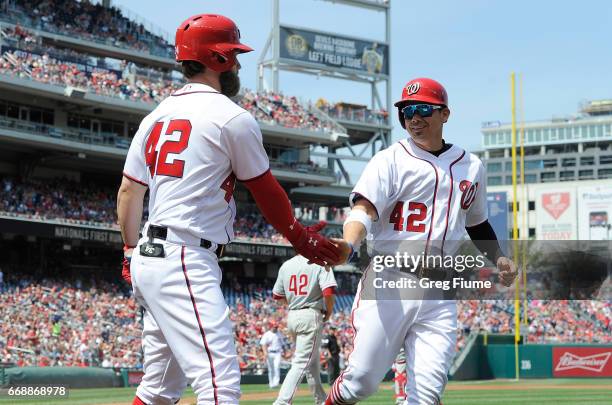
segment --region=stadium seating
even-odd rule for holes
[[[118,229],[116,222],[116,189],[102,187],[98,184],[84,184],[64,179],[34,180],[23,182],[11,177],[0,177],[0,215],[33,219],[43,221],[51,221],[105,228]],[[235,220],[234,227],[236,240],[288,244],[287,240],[268,224],[256,207],[243,204]],[[310,207],[305,206],[296,209],[296,217],[305,223],[311,223],[319,220],[319,208],[314,205]],[[321,218],[340,223],[344,216],[344,210],[331,207],[328,212],[328,218]],[[339,228],[329,227],[325,229],[325,235],[339,237]],[[144,218],[148,218],[148,203],[145,199],[144,208]]]
[[[121,293],[117,285],[99,281],[93,282],[90,287],[84,289],[80,280],[74,282],[43,280],[35,283],[27,278],[14,279],[8,282],[9,287],[0,295],[0,362],[13,363],[19,366],[91,366],[114,367],[140,367],[142,363],[141,344],[141,322],[140,313],[134,300]]]
[[[113,226],[116,222],[115,212],[116,208],[116,190],[104,190],[96,185],[76,183],[65,179],[42,180],[30,181],[25,183],[6,177],[0,180],[0,214],[27,217],[43,220],[60,220],[70,223],[95,226]]]
[[[148,104],[158,103],[182,86],[183,83],[171,74],[151,68],[141,67],[123,60],[96,57],[75,51],[42,44],[40,38],[20,27],[2,30],[2,37],[9,43],[11,47],[3,47],[0,63],[0,74],[32,80],[53,85],[74,87],[102,96]],[[310,131],[326,132],[343,131],[333,121],[327,120],[313,108],[294,97],[272,92],[257,93],[246,89],[236,99],[237,103],[250,112],[260,123]],[[323,171],[327,174],[327,169],[311,164],[302,168],[306,171]],[[275,166],[301,170],[299,164],[293,166],[277,162]]]
[[[83,40],[121,48],[131,49],[167,58],[174,58],[174,48],[160,35],[156,35],[145,28],[143,24],[127,18],[120,9],[114,7],[104,8],[100,2],[94,4],[88,1],[60,0],[22,0],[18,2],[6,2],[6,6],[0,7],[0,19],[8,22],[51,33],[64,35]]]
[[[125,287],[98,280],[44,280],[36,282],[29,278],[9,273],[4,291],[0,291],[0,362],[10,362],[22,366],[32,365],[45,366],[58,365],[120,367],[141,367],[140,337],[141,317],[135,301],[125,293]],[[529,343],[612,343],[612,337],[609,333],[612,316],[612,304],[608,301],[529,301]],[[269,286],[273,280],[263,283],[246,279],[224,280],[223,291],[231,310],[229,315],[235,326],[235,336],[242,370],[261,374],[265,369],[265,363],[258,342],[271,320],[279,321],[281,330],[286,326],[286,307],[272,299]],[[458,301],[458,351],[464,346],[466,336],[471,332],[513,333],[513,303],[509,301]],[[350,314],[353,298],[341,288],[337,297],[336,312],[328,324],[337,328],[344,359],[351,350],[353,333]],[[337,273],[339,285],[351,286],[354,275]],[[285,359],[290,358],[291,342],[287,339],[285,343]]]

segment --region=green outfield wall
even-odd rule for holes
[[[450,379],[457,380],[492,379],[499,378],[515,378],[517,364],[516,355],[518,351],[518,369],[520,378],[542,378],[593,377],[608,378],[612,377],[612,345],[580,344],[524,344],[519,342],[517,351],[514,344],[514,335],[473,335],[468,338],[464,351],[457,356],[450,370]]]
[[[110,369],[91,367],[14,367],[3,369],[3,385],[63,385],[73,388],[92,388],[115,387],[124,387],[124,382],[121,371],[117,371]]]
[[[579,377],[612,378],[612,344],[605,345],[533,344],[523,344],[519,341],[518,350],[519,378],[572,378]],[[136,386],[141,380],[142,370],[120,369],[122,370],[89,367],[8,367],[0,369],[0,385],[63,385],[73,388],[94,388]],[[474,335],[469,336],[464,350],[458,354],[451,367],[449,377],[453,380],[475,380],[505,378],[515,378],[516,367],[514,337],[510,335]],[[242,384],[267,384],[267,375],[242,375]],[[386,379],[392,378],[392,373],[388,372]],[[283,378],[287,371],[283,369],[281,373]],[[323,381],[327,381],[327,376],[322,374]]]

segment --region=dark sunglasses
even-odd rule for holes
[[[434,110],[440,110],[446,107],[443,106],[427,104],[416,104],[414,105],[409,105],[403,108],[402,112],[405,118],[409,120],[416,114],[423,118],[432,116]]]

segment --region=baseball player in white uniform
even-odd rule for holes
[[[295,349],[291,368],[284,380],[275,405],[291,405],[295,393],[304,376],[306,376],[309,387],[315,399],[315,404],[323,404],[326,397],[320,378],[320,362],[319,353],[323,323],[328,320],[332,313],[335,300],[335,290],[337,286],[333,272],[315,264],[308,264],[308,260],[301,256],[295,256],[281,266],[273,291],[274,298],[287,301],[289,310],[287,324],[289,330],[295,339]]]
[[[373,249],[377,254],[394,255],[401,241],[410,241],[409,247],[422,241],[426,251],[431,242],[436,240],[446,254],[452,254],[453,243],[443,243],[462,240],[466,231],[479,249],[488,255],[497,264],[502,282],[510,285],[517,274],[513,263],[503,255],[487,217],[485,173],[483,165],[477,157],[456,146],[445,143],[442,137],[442,129],[450,114],[446,90],[439,82],[421,77],[411,81],[404,87],[401,100],[397,104],[401,126],[406,128],[410,136],[377,153],[368,164],[354,188],[350,198],[352,209],[344,223],[344,238],[352,252],[370,232],[373,236]],[[391,366],[401,347],[405,348],[407,373],[407,405],[439,405],[447,379],[447,373],[454,355],[456,327],[456,304],[454,300],[440,299],[362,299],[364,286],[371,286],[376,273],[371,263],[362,276],[352,311],[352,323],[355,330],[353,349],[346,368],[334,384],[325,404],[353,404],[368,397],[378,389],[378,385]]]
[[[271,388],[275,388],[279,386],[280,382],[280,364],[282,357],[283,346],[282,345],[282,336],[278,330],[278,325],[274,320],[270,324],[270,329],[264,333],[260,340],[260,344],[264,352],[264,357],[267,363],[269,386]]]
[[[240,393],[240,374],[228,310],[220,288],[221,272],[217,262],[224,245],[232,241],[235,206],[232,195],[236,179],[245,183],[266,219],[289,240],[299,253],[320,265],[335,264],[339,257],[338,247],[308,227],[304,227],[293,217],[293,210],[285,192],[271,174],[259,127],[251,115],[230,100],[239,90],[237,54],[253,50],[240,42],[239,30],[233,22],[224,16],[203,14],[191,17],[180,25],[176,34],[176,60],[180,62],[188,84],[159,104],[142,122],[132,141],[125,163],[122,182],[118,194],[118,217],[124,243],[123,277],[132,282],[134,296],[145,309],[142,342],[144,354],[144,375],[133,404],[172,404],[178,401],[187,383],[191,384],[200,404],[238,404]],[[149,218],[139,239],[144,194],[149,189]]]

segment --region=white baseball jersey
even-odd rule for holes
[[[233,238],[233,223],[235,215],[235,205],[232,195],[236,179],[243,181],[262,175],[269,169],[269,162],[262,143],[262,135],[255,119],[245,110],[234,103],[229,98],[206,85],[198,83],[190,83],[167,98],[143,120],[130,146],[124,169],[124,176],[149,187],[149,223],[168,227],[222,244],[230,242]]]
[[[270,330],[265,332],[260,340],[260,345],[265,346],[269,352],[278,352],[282,351],[282,338],[279,332],[274,332]]]
[[[326,271],[324,267],[314,264],[308,264],[308,260],[302,256],[298,255],[287,261],[280,267],[278,276],[273,289],[273,294],[283,297],[287,300],[289,309],[293,310],[307,308],[311,308],[319,310],[325,310],[323,299],[323,290],[328,288],[337,286],[333,271]]]
[[[371,230],[374,241],[374,250],[379,253],[394,254],[397,247],[387,241],[419,240],[429,242],[459,241],[463,239],[466,227],[478,225],[487,219],[486,186],[485,170],[479,158],[454,145],[437,157],[419,147],[410,139],[404,139],[379,152],[371,159],[354,188],[350,198],[351,206],[356,196],[362,196],[373,204],[379,217],[373,224]],[[443,249],[450,254],[452,249]]]

